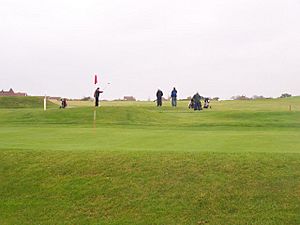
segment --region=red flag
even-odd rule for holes
[[[98,84],[97,75],[95,75],[94,80],[94,84],[97,84],[97,82]]]

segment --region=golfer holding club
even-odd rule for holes
[[[104,93],[103,92],[102,90],[101,92],[99,87],[95,90],[94,94],[95,100],[95,107],[98,107],[99,105],[99,101],[100,93]]]

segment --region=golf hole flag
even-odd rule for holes
[[[94,84],[97,84],[98,82],[97,75],[95,73],[94,80]]]

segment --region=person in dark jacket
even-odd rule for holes
[[[100,93],[104,93],[103,92],[102,90],[101,92],[99,87],[95,90],[94,94],[95,100],[95,107],[98,107],[99,105],[99,101]]]
[[[201,101],[201,97],[198,92],[193,96],[194,108],[194,110],[202,110]]]
[[[174,87],[171,93],[172,103],[172,107],[176,107],[177,105],[177,91],[175,87]]]
[[[156,94],[157,100],[157,104],[158,108],[160,106],[162,106],[162,99],[163,93],[159,88]]]

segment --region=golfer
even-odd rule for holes
[[[159,88],[156,94],[157,100],[157,107],[161,107],[162,105],[162,99],[163,93]]]
[[[95,90],[94,94],[95,100],[95,107],[98,107],[99,105],[99,101],[100,93],[104,93],[103,92],[102,90],[101,92],[99,87]]]
[[[172,103],[172,107],[176,107],[177,105],[177,91],[175,87],[174,87],[171,93]]]
[[[201,101],[201,97],[198,92],[193,96],[194,108],[194,110],[202,110]]]

